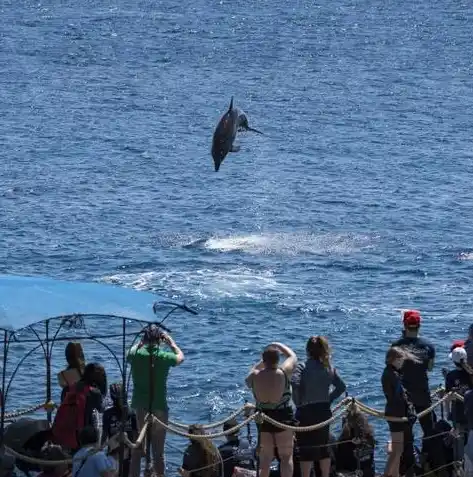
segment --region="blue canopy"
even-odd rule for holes
[[[145,292],[109,285],[94,283],[63,281],[40,277],[27,277],[0,275],[0,329],[13,331],[21,329],[45,319],[60,316],[78,314],[93,314],[114,315],[132,318],[144,321],[156,321],[156,317],[153,312],[153,303],[157,301],[167,301],[164,297]]]

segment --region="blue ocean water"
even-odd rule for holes
[[[94,2],[4,0],[0,5],[0,143],[2,152],[0,194],[0,272],[112,283],[181,298],[200,310],[199,317],[174,318],[169,326],[188,359],[170,378],[171,413],[180,422],[221,419],[249,397],[242,380],[263,347],[274,339],[289,344],[302,356],[307,336],[326,334],[334,348],[334,363],[354,395],[377,407],[384,406],[379,382],[386,345],[400,334],[400,308],[416,307],[424,314],[423,334],[436,343],[438,355],[431,385],[441,383],[440,367],[447,364],[448,343],[463,335],[472,318],[472,149],[471,4],[460,0],[397,2],[337,0],[333,2],[205,1],[132,2],[125,0]],[[215,174],[209,151],[213,129],[234,95],[236,105],[246,110],[251,124],[266,135],[241,134],[241,152],[229,156]],[[169,467],[174,469],[185,441],[170,438]],[[375,422],[381,456],[387,436],[385,422]],[[32,393],[19,388],[17,398],[23,404]],[[25,382],[38,375],[34,364]],[[103,355],[91,348],[96,360]]]

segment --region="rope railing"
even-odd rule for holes
[[[23,410],[16,410],[5,414],[5,420],[15,419],[19,417],[33,413],[41,409],[48,410],[52,410],[57,407],[55,403],[51,401],[39,404]]]
[[[406,422],[409,420],[405,417],[401,417],[387,416],[381,411],[370,407],[355,399],[356,404],[360,410],[371,416],[381,418],[389,422]],[[463,400],[462,396],[459,395],[455,392],[451,392],[446,394],[440,399],[435,402],[428,408],[421,412],[416,415],[419,420],[433,411],[437,407],[444,403],[453,399],[459,399]]]
[[[243,413],[254,411],[255,405],[250,403],[246,403],[246,404],[224,419],[216,422],[202,425],[202,429],[211,429],[223,426],[224,423],[228,421],[237,417]],[[189,428],[189,424],[180,423],[168,419],[168,425],[178,428],[185,429]],[[346,397],[336,405],[334,407],[332,411],[335,412],[352,400],[350,397]]]
[[[345,444],[352,443],[356,445],[365,439],[356,437],[352,438],[343,440],[338,440],[324,444],[313,445],[305,446],[301,446],[305,449],[312,449],[336,447],[340,445]],[[452,429],[448,431],[444,431],[422,438],[426,440],[448,435],[452,433]],[[460,461],[455,461],[448,464],[442,466],[436,469],[430,471],[422,475],[424,477],[431,474],[431,473],[445,468],[451,465],[457,465],[463,463]],[[218,463],[213,463],[193,470],[192,473],[200,472],[200,471],[215,467]],[[178,447],[166,441],[166,446],[177,452],[184,454],[185,451]],[[233,455],[225,459],[222,459],[222,464],[223,463],[234,458]],[[464,434],[469,431],[463,431],[458,435]],[[376,441],[377,446],[381,442]],[[352,398],[347,398],[350,400]]]
[[[383,412],[368,406],[355,398],[347,397],[337,407],[331,418],[323,422],[304,427],[292,426],[276,421],[259,410],[255,412],[236,427],[214,434],[208,434],[201,436],[188,434],[180,429],[173,428],[171,423],[166,424],[160,420],[155,416],[153,416],[157,423],[170,432],[180,436],[195,439],[212,439],[224,436],[235,432],[253,420],[257,423],[265,421],[281,429],[297,432],[309,432],[321,429],[331,424],[343,414],[350,407],[355,406],[361,411],[374,417],[380,418],[390,422],[408,422],[407,417],[386,416]],[[458,398],[456,392],[452,392],[446,394],[427,409],[417,414],[417,418],[420,419],[428,414],[443,403],[450,400]]]
[[[122,433],[119,437],[129,449],[139,449],[142,445],[145,438],[148,425],[153,421],[171,433],[193,440],[220,438],[238,431],[254,420],[258,425],[265,421],[280,429],[293,431],[297,433],[302,432],[309,432],[323,428],[330,425],[347,411],[354,408],[372,416],[393,422],[405,422],[408,418],[402,417],[386,416],[383,412],[364,404],[353,397],[346,397],[334,407],[332,417],[326,421],[309,426],[294,426],[279,422],[268,416],[263,412],[256,409],[254,405],[247,404],[222,421],[207,425],[207,429],[218,427],[231,418],[235,417],[244,412],[253,412],[236,426],[227,430],[211,434],[200,435],[190,434],[182,430],[190,425],[170,422],[165,423],[152,414],[146,414],[145,423],[135,443],[131,442],[126,433]],[[22,454],[5,445],[5,451],[10,455],[20,460],[39,465],[52,466],[72,463],[72,459],[57,461],[44,460]],[[446,394],[427,409],[417,414],[417,418],[421,418],[442,404],[452,400],[463,400],[462,396],[454,391]],[[8,416],[21,416],[36,411],[47,406],[51,407],[54,403],[47,403],[31,407],[26,410],[9,413]],[[99,451],[108,445],[109,439],[104,444],[98,447],[95,452]]]
[[[332,413],[334,413],[354,400],[360,409],[374,417],[384,418],[387,420],[393,419],[393,422],[407,420],[404,418],[386,417],[382,411],[370,407],[357,399],[353,397],[346,397],[332,408]],[[51,411],[58,407],[53,401],[48,402],[39,404],[23,410],[16,410],[5,414],[5,420],[14,419],[37,411],[43,409]],[[212,429],[222,426],[227,421],[235,418],[244,413],[246,414],[255,410],[255,405],[251,403],[247,403],[238,409],[224,419],[216,422],[201,425],[203,429]],[[446,402],[446,396],[463,401],[463,397],[457,393],[453,392],[443,396],[440,401],[436,401],[430,408],[424,411],[417,417],[422,417],[427,414],[438,405],[438,402]],[[190,426],[187,424],[168,420],[168,425],[175,428],[186,429]],[[432,394],[432,398],[444,393],[444,388],[438,388]]]
[[[230,429],[216,433],[212,434],[198,435],[190,434],[179,429],[174,428],[169,424],[165,423],[153,415],[153,419],[162,427],[168,431],[174,434],[178,435],[182,437],[191,438],[196,440],[205,439],[214,439],[228,435],[236,432],[248,424],[256,418],[254,417],[260,413],[256,412],[241,422],[236,426]]]
[[[255,409],[255,405],[250,403],[245,403],[245,405],[240,408],[224,419],[216,422],[202,425],[202,429],[211,429],[222,426],[226,422],[231,419],[237,418],[240,414],[245,413],[251,411]],[[180,423],[168,420],[168,424],[177,428],[187,429],[189,426],[189,424]]]
[[[303,446],[307,448],[335,447],[342,444],[352,443],[356,445],[358,443],[356,438],[340,441],[336,441],[331,443],[313,446]],[[457,465],[462,464],[462,461],[454,461],[438,467],[438,468],[429,470],[429,471],[423,474],[418,475],[417,477],[424,477],[431,474],[443,469],[453,466]],[[193,469],[191,473],[196,473],[220,465],[218,462],[214,462],[203,467],[199,467],[198,469]],[[430,436],[430,438],[436,437],[448,434],[451,431],[443,431],[443,432]],[[234,459],[233,455],[221,460],[220,463],[224,463],[228,460]],[[182,449],[176,448],[175,446],[171,446],[166,443],[168,446],[173,448],[173,449],[182,453]]]
[[[224,436],[235,432],[253,420],[258,424],[264,421],[266,421],[274,426],[284,430],[290,430],[296,432],[309,432],[323,428],[331,424],[342,415],[345,411],[351,407],[356,406],[360,411],[375,417],[383,419],[389,422],[408,422],[407,417],[386,416],[382,411],[372,408],[352,397],[347,397],[334,409],[332,417],[326,421],[309,426],[300,427],[290,425],[276,421],[262,412],[257,410],[250,416],[237,426],[231,429],[214,434],[198,435],[192,435],[180,429],[174,428],[171,422],[166,424],[153,415],[153,417],[157,424],[163,427],[168,431],[182,437],[191,438],[196,440],[203,439],[212,439]],[[435,402],[428,408],[416,415],[418,419],[423,417],[431,412],[437,407],[450,400],[461,398],[457,393],[451,392],[446,394],[440,399]]]
[[[260,414],[261,419],[273,425],[274,426],[284,430],[288,430],[296,432],[309,432],[324,428],[330,425],[336,420],[343,415],[344,412],[349,406],[341,409],[340,412],[334,414],[331,418],[327,420],[313,425],[307,426],[293,426],[282,423],[275,420],[263,413]]]
[[[147,414],[145,418],[145,423],[135,443],[131,442],[126,433],[120,434],[118,438],[129,448],[135,450],[141,447],[146,436],[147,428],[153,420],[168,431],[183,437],[196,440],[203,439],[214,439],[235,433],[252,421],[259,423],[266,421],[275,426],[285,430],[291,430],[295,432],[308,432],[328,426],[350,409],[356,408],[373,416],[387,420],[396,419],[406,420],[406,418],[395,418],[390,416],[386,416],[380,411],[369,407],[352,397],[347,397],[338,404],[334,409],[332,417],[326,421],[309,426],[302,427],[292,426],[278,422],[260,411],[254,412],[236,426],[230,429],[213,434],[197,435],[187,433],[180,429],[174,428],[171,423],[165,423],[152,414]],[[5,445],[5,452],[13,457],[33,464],[45,466],[68,465],[72,464],[72,459],[54,461],[37,458],[20,453]],[[436,407],[449,400],[463,398],[457,392],[450,392],[445,395],[426,410],[418,414],[417,417],[421,417],[429,413]],[[108,440],[96,448],[93,452],[97,452],[103,449],[109,444],[110,440]],[[238,411],[240,412],[256,409],[251,405],[246,405]],[[328,447],[336,444],[328,444],[322,446]],[[40,409],[43,405],[34,407]],[[447,432],[442,432],[437,435],[442,435]],[[428,436],[432,438],[436,436]]]
[[[32,464],[45,466],[70,465],[73,461],[72,459],[58,460],[49,460],[37,458],[20,453],[11,448],[12,447],[5,446],[5,452],[15,458]],[[145,418],[145,423],[135,443],[131,442],[126,435],[125,433],[118,437],[123,439],[124,444],[131,449],[136,449],[140,448],[146,436],[147,427],[152,421],[149,414]],[[91,452],[85,456],[80,460],[84,460],[108,446],[111,440],[115,439],[115,435],[111,438],[106,440],[102,445],[98,446]]]
[[[369,415],[392,422],[406,422],[408,418],[404,417],[386,416],[383,411],[371,407],[354,397],[346,397],[332,408],[333,417],[325,422],[309,426],[303,427],[291,426],[279,423],[270,417],[265,415],[264,412],[256,411],[255,404],[247,403],[243,406],[224,419],[216,422],[202,425],[203,429],[213,429],[221,426],[230,419],[234,419],[243,413],[248,417],[243,421],[245,425],[253,420],[262,422],[263,419],[275,426],[283,426],[281,428],[298,432],[307,432],[319,429],[331,424],[335,420],[340,416],[339,410],[345,411],[348,406],[356,405],[359,410]],[[58,406],[53,402],[49,402],[36,405],[24,410],[10,412],[5,415],[5,419],[12,419],[35,412],[41,409],[51,410]],[[189,434],[179,429],[188,429],[190,424],[181,423],[169,420],[167,424],[153,416],[157,423],[171,432],[188,438]],[[463,397],[455,391],[453,391],[444,395],[427,409],[418,414],[416,418],[421,418],[428,414],[434,409],[440,405],[453,399],[463,401]],[[238,430],[242,427],[241,423],[238,427],[206,436],[213,438],[222,437]],[[439,395],[445,391],[440,388],[433,392],[432,397]]]

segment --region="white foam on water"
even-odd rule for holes
[[[130,287],[138,290],[157,291],[165,290],[187,296],[193,296],[205,299],[210,297],[225,298],[246,297],[256,299],[281,288],[281,286],[274,277],[272,271],[256,271],[246,267],[239,267],[228,270],[197,269],[190,271],[179,271],[153,272],[118,274],[107,276],[99,280],[103,282]]]
[[[248,253],[259,254],[276,254],[297,255],[302,253],[315,254],[347,254],[355,252],[373,245],[371,240],[368,236],[341,234],[330,234],[320,235],[309,233],[286,233],[264,234],[257,234],[239,235],[217,238],[218,237],[211,238],[205,241],[204,248],[225,252],[240,251]]]

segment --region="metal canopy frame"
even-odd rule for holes
[[[197,315],[196,311],[184,304],[164,299],[160,299],[153,302],[152,309],[154,315],[152,320],[114,314],[100,313],[78,313],[56,316],[32,322],[15,329],[12,323],[0,323],[0,349],[0,357],[2,361],[0,399],[0,449],[3,445],[6,419],[6,408],[10,388],[17,374],[27,359],[37,351],[41,349],[46,367],[46,398],[45,403],[50,403],[52,399],[51,371],[52,353],[55,343],[65,341],[93,341],[105,348],[114,359],[120,371],[123,393],[123,402],[127,402],[130,374],[127,377],[127,350],[135,345],[137,341],[150,326],[156,326],[167,332],[171,331],[163,323],[172,314],[179,311]],[[93,333],[93,325],[89,329],[88,325],[100,320],[106,319],[121,323],[121,332],[101,333]],[[28,344],[32,346],[17,363],[10,376],[7,378],[10,353],[11,349],[22,344]],[[121,339],[121,356],[110,347],[104,340],[113,338]],[[120,476],[122,471],[124,448],[124,443],[120,444]],[[53,409],[46,407],[47,419],[51,423]],[[170,308],[161,320],[156,319],[164,309]],[[131,345],[127,345],[127,337],[133,337]],[[125,416],[123,416],[122,431],[125,427]],[[91,285],[95,287],[109,287],[105,285]],[[117,289],[114,293],[120,293]],[[135,292],[139,294],[144,292]]]

